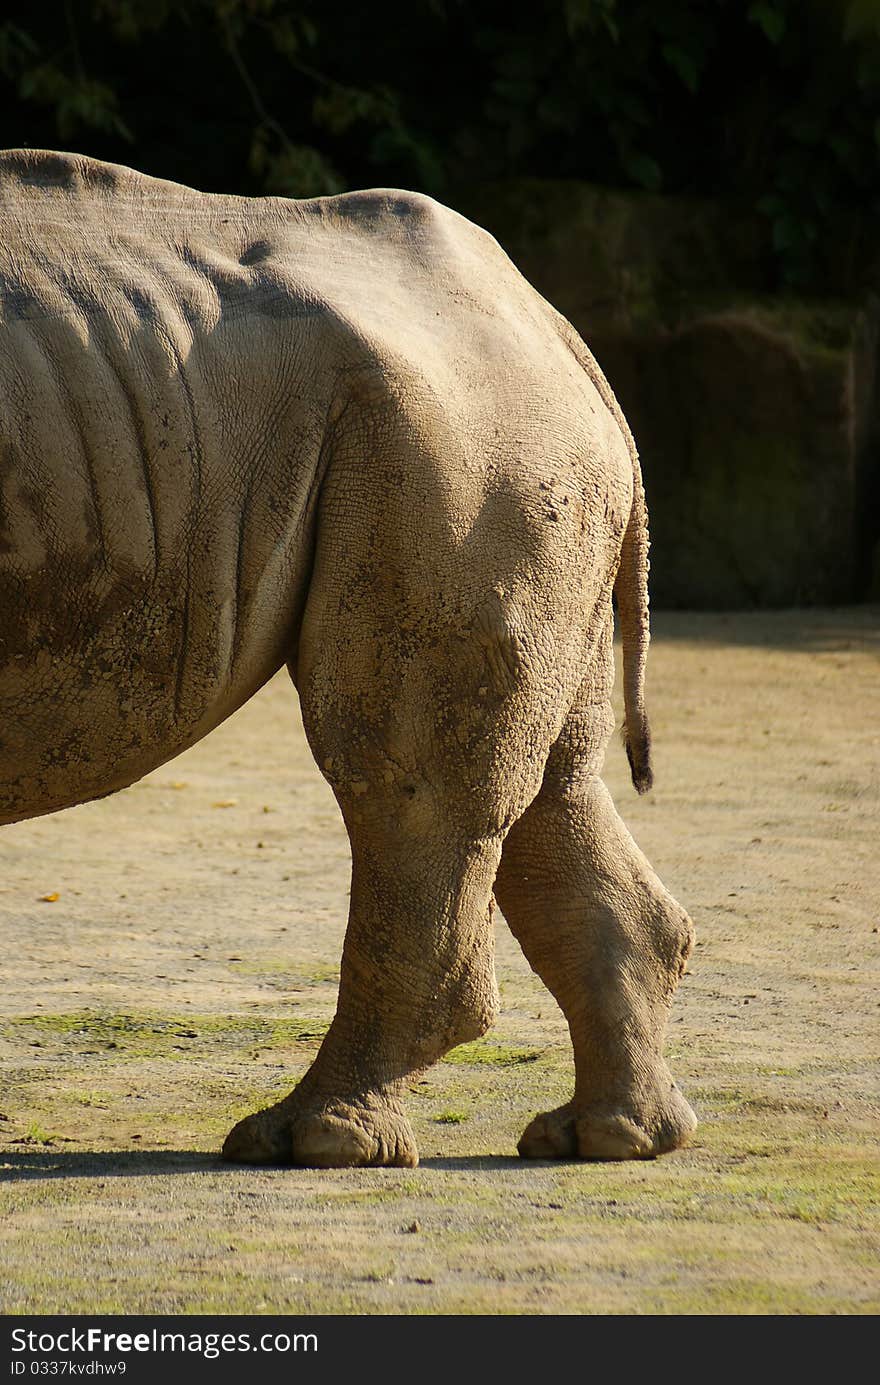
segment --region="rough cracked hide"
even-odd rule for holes
[[[519,1145],[526,1157],[646,1158],[682,1143],[695,1123],[660,1053],[667,1011],[691,945],[691,924],[625,830],[598,775],[610,731],[612,592],[617,596],[623,644],[627,750],[637,790],[652,783],[642,688],[648,641],[646,513],[636,450],[607,382],[574,330],[530,287],[487,233],[426,197],[390,190],[301,202],[206,195],[77,156],[18,150],[0,159],[0,823],[48,812],[121,789],[204,736],[286,664],[298,690],[311,750],[337,796],[351,841],[354,874],[337,1014],[313,1067],[290,1097],[236,1125],[223,1146],[227,1159],[314,1165],[414,1164],[418,1157],[401,1098],[412,1075],[490,1026],[497,1005],[490,916],[494,889],[516,938],[568,1016],[577,1071],[573,1101],[532,1121]]]

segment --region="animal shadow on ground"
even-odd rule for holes
[[[131,1150],[99,1153],[46,1151],[22,1153],[6,1152],[0,1156],[0,1183],[29,1180],[120,1177],[148,1177],[221,1173],[240,1176],[249,1171],[224,1161],[216,1154],[176,1150],[144,1151]],[[472,1171],[477,1172],[503,1171],[522,1166],[523,1161],[515,1155],[478,1155],[462,1157],[435,1157],[423,1159],[419,1165],[422,1169],[440,1172]],[[294,1176],[300,1173],[315,1174],[315,1170],[280,1164],[264,1166],[265,1170]],[[367,1169],[356,1171],[369,1178],[375,1171]]]
[[[193,1174],[208,1172],[222,1172],[226,1167],[217,1155],[178,1150],[144,1151],[131,1150],[99,1153],[46,1151],[22,1153],[5,1152],[0,1157],[0,1183],[24,1180],[150,1176]]]

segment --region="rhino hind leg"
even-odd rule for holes
[[[516,659],[503,603],[490,591],[446,641],[437,638],[438,621],[425,621],[425,635],[387,643],[381,677],[375,674],[376,623],[388,625],[380,594],[359,612],[347,638],[325,636],[344,618],[330,596],[314,600],[295,674],[309,743],[339,802],[353,851],[350,912],[341,966],[337,1013],[311,1069],[289,1096],[239,1123],[225,1141],[224,1158],[245,1162],[285,1162],[308,1166],[415,1165],[419,1155],[401,1102],[415,1078],[454,1046],[481,1036],[493,1022],[498,1002],[494,968],[493,887],[505,832],[538,790],[547,754],[564,716],[565,679],[545,679],[538,660]],[[530,641],[528,611],[517,609],[517,647]],[[352,587],[338,584],[349,603]]]
[[[521,1137],[518,1150],[526,1158],[648,1159],[685,1144],[696,1125],[694,1114],[674,1082],[661,1052],[668,1009],[692,946],[692,926],[687,914],[666,890],[624,826],[598,773],[614,717],[593,679],[585,689],[549,759],[539,795],[506,837],[496,888],[499,905],[532,966],[556,998],[567,1018],[573,1043],[576,1072],[574,1098],[563,1107],[535,1117]]]

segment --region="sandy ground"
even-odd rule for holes
[[[332,1014],[348,887],[348,847],[335,804],[304,743],[293,690],[281,677],[208,740],[122,795],[0,833],[0,901],[4,941],[0,995],[0,1309],[8,1312],[606,1313],[871,1313],[880,1307],[878,1207],[877,957],[880,940],[880,611],[859,610],[656,618],[649,687],[656,746],[657,791],[642,801],[629,789],[622,750],[611,747],[605,775],[624,816],[661,875],[695,917],[699,940],[669,1028],[673,1067],[702,1120],[693,1147],[650,1164],[522,1164],[514,1142],[531,1114],[568,1095],[570,1054],[563,1020],[499,920],[499,972],[505,1013],[488,1039],[457,1051],[412,1092],[411,1109],[424,1161],[418,1171],[251,1170],[221,1166],[214,1153],[232,1120],[283,1091],[305,1069]]]

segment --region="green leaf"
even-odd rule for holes
[[[345,185],[338,172],[327,158],[318,150],[310,146],[288,144],[275,152],[268,152],[264,146],[260,154],[261,171],[266,192],[288,197],[307,198],[336,194],[344,190]]]
[[[662,171],[658,163],[648,155],[641,153],[634,153],[624,158],[624,168],[630,179],[639,186],[648,191],[658,191],[662,184]]]
[[[118,114],[116,94],[106,84],[83,77],[71,77],[50,61],[23,72],[17,85],[20,97],[54,108],[56,129],[63,140],[68,140],[82,128],[93,129],[117,135],[130,142],[133,137],[131,131]]]
[[[844,27],[844,39],[849,40],[860,38],[867,34],[873,34],[880,37],[880,3],[876,0],[850,0],[847,10]]]
[[[766,38],[777,46],[786,32],[787,22],[785,13],[774,4],[762,2],[750,5],[747,16],[750,21],[761,28]]]
[[[617,0],[563,0],[563,11],[567,33],[571,38],[583,30],[595,32],[601,25],[616,42],[619,32],[613,13],[616,7]]]
[[[312,111],[315,124],[336,135],[343,134],[355,124],[361,122],[384,125],[393,123],[397,118],[396,103],[392,94],[385,89],[371,91],[335,84],[318,92],[314,100]]]
[[[0,25],[0,72],[9,77],[22,68],[27,58],[38,52],[38,47],[31,35],[14,24],[8,22]]]
[[[695,93],[699,87],[700,70],[693,56],[685,50],[671,43],[663,44],[662,53],[669,66],[675,71],[689,91]]]

